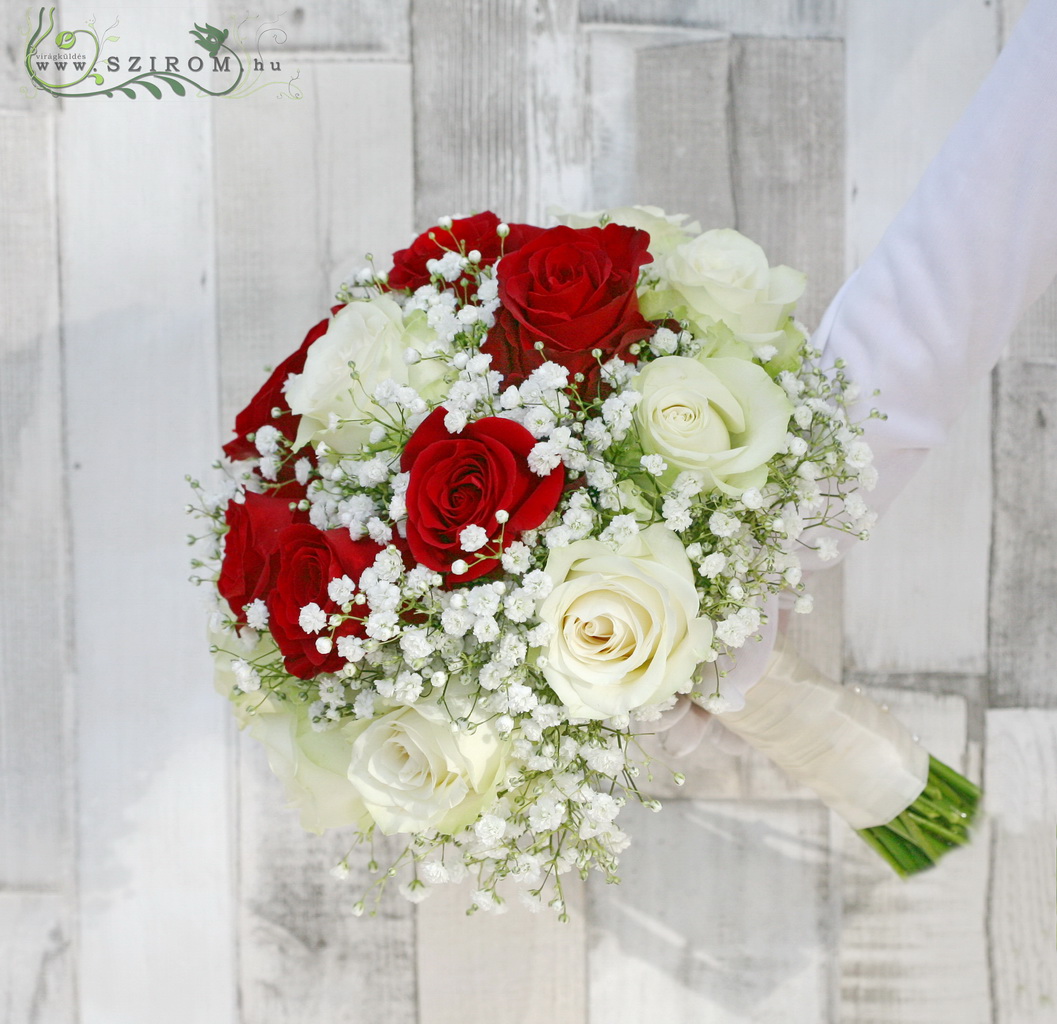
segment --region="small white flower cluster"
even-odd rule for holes
[[[218,667],[231,676],[230,696],[244,717],[300,714],[318,743],[345,744],[352,759],[346,778],[331,779],[339,806],[364,806],[352,823],[367,836],[377,824],[411,835],[403,858],[415,877],[401,889],[409,899],[422,900],[433,886],[476,876],[475,907],[501,911],[510,882],[537,908],[545,902],[564,913],[560,875],[596,867],[611,879],[628,839],[615,823],[638,774],[631,721],[653,722],[676,700],[675,688],[591,719],[563,704],[547,676],[549,644],[578,623],[551,621],[543,611],[556,586],[555,566],[578,545],[624,559],[654,529],[676,538],[688,561],[686,588],[709,627],[697,663],[735,652],[761,631],[765,597],[786,587],[797,593],[797,611],[810,610],[797,550],[812,546],[823,560],[836,554],[839,533],[866,536],[874,519],[858,491],[875,483],[870,451],[845,413],[852,387],[842,373],[821,373],[786,313],[768,342],[755,348],[712,312],[688,310],[682,322],[656,312],[654,331],[622,358],[594,350],[600,384],[592,390],[556,361],[546,360],[509,385],[483,350],[499,313],[498,263],[464,247],[448,249],[425,263],[431,281],[412,290],[392,292],[372,266],[356,274],[342,298],[362,306],[362,321],[377,332],[354,367],[343,354],[319,372],[350,374],[332,405],[303,415],[298,440],[267,423],[252,436],[257,457],[236,462],[224,491],[201,501],[199,510],[211,523],[203,566],[222,574],[228,510],[248,493],[298,485],[291,512],[321,533],[381,546],[366,568],[333,570],[290,615],[259,587],[216,628]],[[513,506],[466,519],[450,539],[457,556],[446,573],[410,559],[408,539],[415,498],[404,453],[416,431],[440,407],[446,432],[456,438],[484,418],[507,420],[528,432],[524,465],[541,483],[560,470],[564,484],[546,519],[519,530]],[[663,449],[646,432],[644,416],[670,414],[645,412],[644,366],[706,364],[713,354],[752,365],[752,386],[777,408],[792,410],[758,464],[736,463],[754,439],[732,409],[732,381],[716,377],[705,392],[716,400],[729,463],[689,464],[677,448]],[[423,779],[443,762],[464,790],[482,785],[465,816],[451,811],[451,792],[427,793],[413,806],[431,811],[417,823],[377,799],[381,757],[358,764],[355,751],[371,746],[376,728],[399,743]],[[662,253],[638,282],[640,304],[675,304],[681,266]],[[300,632],[314,672],[281,651],[280,613]],[[313,368],[306,362],[300,391],[313,393]],[[675,408],[676,427],[694,421],[697,412]],[[299,756],[296,729],[282,756]],[[495,562],[492,572],[473,575],[483,559]],[[722,712],[725,698],[717,690],[710,709]],[[416,743],[434,744],[415,762]],[[678,239],[691,237],[670,218]]]

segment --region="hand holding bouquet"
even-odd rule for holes
[[[202,561],[218,599],[211,627],[219,687],[268,754],[306,828],[407,835],[405,895],[420,899],[434,884],[475,876],[474,906],[494,909],[510,888],[562,910],[561,875],[598,869],[612,880],[627,838],[615,822],[644,761],[636,739],[685,693],[820,789],[854,760],[869,790],[898,795],[869,804],[887,817],[852,821],[857,828],[886,825],[910,807],[917,832],[882,849],[901,871],[924,866],[917,854],[963,841],[976,792],[961,780],[922,810],[922,790],[939,785],[925,753],[884,732],[856,702],[816,700],[810,674],[776,667],[770,683],[741,692],[720,669],[758,636],[771,594],[803,590],[798,550],[835,551],[836,530],[865,537],[873,519],[858,491],[874,484],[870,452],[845,410],[855,393],[840,367],[825,375],[791,314],[805,279],[788,267],[770,267],[761,249],[734,230],[706,231],[650,207],[571,217],[555,228],[502,224],[491,212],[440,222],[394,256],[390,272],[365,269],[339,295],[339,305],[277,369],[236,421],[224,490],[200,495],[209,549]]]

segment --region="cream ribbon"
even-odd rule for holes
[[[837,684],[796,654],[783,637],[779,637],[766,673],[747,693],[744,709],[717,715],[718,721],[785,770],[795,780],[812,790],[856,830],[886,824],[911,805],[924,790],[929,772],[929,755],[902,723],[860,692]]]

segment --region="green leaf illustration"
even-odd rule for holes
[[[176,95],[182,96],[186,95],[186,89],[178,80],[169,78],[159,75],[158,78],[169,85]]]
[[[123,92],[124,94],[133,99],[137,98],[137,94],[130,88],[120,87],[119,91]]]
[[[104,81],[103,76],[97,73],[93,73],[92,77],[97,85],[102,85]]]
[[[158,87],[151,83],[146,81],[141,81],[138,83],[157,99],[161,99],[162,95],[161,91]]]

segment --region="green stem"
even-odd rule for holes
[[[977,809],[981,794],[980,789],[953,769],[930,756],[928,781],[921,795],[893,820],[884,825],[858,830],[858,834],[884,858],[900,876],[905,877],[931,867],[949,850],[968,843],[970,836],[969,829]]]

